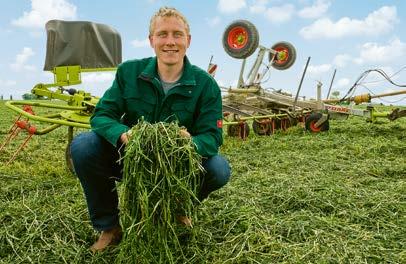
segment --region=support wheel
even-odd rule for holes
[[[228,55],[234,58],[241,59],[247,58],[254,53],[257,48],[259,44],[259,35],[257,30],[255,26],[250,22],[246,20],[236,20],[229,25],[226,29],[223,34],[223,38],[222,42],[224,49]]]
[[[311,132],[316,133],[329,130],[329,121],[327,120],[317,128],[315,125],[322,116],[322,114],[320,113],[313,113],[309,115],[306,120],[305,123],[306,130],[310,131]]]
[[[243,123],[232,125],[228,125],[227,131],[227,135],[233,137],[239,137],[243,139],[244,139],[247,137],[248,137],[250,130],[248,125],[247,122],[241,122]]]
[[[276,51],[276,54],[270,53],[269,54],[269,61],[273,60],[272,67],[279,70],[285,70],[291,67],[294,63],[296,59],[296,51],[294,47],[291,43],[287,42],[278,42],[271,47],[271,49]]]

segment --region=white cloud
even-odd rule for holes
[[[134,39],[136,40],[131,41],[132,46],[136,48],[142,48],[149,47],[150,45],[149,39],[147,38],[143,40]]]
[[[289,21],[292,17],[295,11],[295,7],[291,4],[287,4],[282,6],[277,6],[269,8],[266,10],[265,15],[268,20],[273,23],[281,23]]]
[[[333,64],[336,66],[341,68],[346,66],[349,62],[353,61],[353,59],[350,55],[346,54],[338,54],[340,55],[336,55],[333,61]]]
[[[10,68],[15,71],[17,72],[25,70],[28,71],[34,71],[35,69],[36,68],[32,65],[28,65],[27,62],[31,56],[36,55],[30,47],[24,47],[21,53],[17,54],[16,57],[15,62],[11,64],[10,63]]]
[[[331,70],[332,66],[331,64],[320,64],[322,65],[317,65],[313,66],[313,65],[308,66],[307,72],[312,75],[315,76],[325,73]]]
[[[331,2],[326,0],[317,0],[312,6],[306,7],[299,11],[298,14],[300,17],[305,18],[316,18],[320,17],[327,11],[331,4]]]
[[[3,86],[12,86],[16,85],[17,82],[13,80],[4,80],[0,79],[0,87]]]
[[[245,0],[219,0],[217,8],[222,13],[234,13],[245,7],[247,5]]]
[[[300,35],[306,39],[327,38],[340,38],[348,36],[352,36],[365,35],[369,36],[374,35],[376,36],[390,32],[393,28],[395,23],[398,22],[397,14],[397,10],[395,6],[385,6],[371,13],[363,20],[352,19],[347,17],[344,17],[335,22],[327,18],[319,19],[309,26],[305,27],[300,30]]]
[[[109,83],[109,84],[113,81],[115,77],[115,73],[111,72],[102,72],[98,73],[94,72],[95,73],[83,73],[82,76],[82,82],[86,84],[92,84]]]
[[[207,24],[211,27],[215,27],[215,26],[219,25],[220,21],[221,21],[220,17],[216,16],[217,17],[210,18],[206,18],[206,20]]]
[[[350,83],[350,80],[347,78],[342,78],[338,80],[339,81],[334,82],[334,88],[337,88],[348,87]]]
[[[396,38],[390,41],[389,41],[388,45],[381,46],[377,43],[366,43],[361,46],[360,56],[357,61],[361,64],[366,63],[380,63],[403,60],[404,62],[406,59],[406,43],[401,42],[398,38]]]
[[[266,11],[266,7],[268,0],[256,0],[254,3],[249,9],[251,13],[258,14],[264,13]]]
[[[72,20],[76,19],[76,13],[77,7],[73,4],[69,3],[68,0],[31,0],[31,10],[27,12],[25,11],[22,16],[12,21],[11,23],[16,26],[28,28],[43,28],[47,21],[53,19]]]

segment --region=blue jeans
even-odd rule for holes
[[[118,195],[115,187],[115,181],[122,179],[122,165],[116,162],[119,158],[119,150],[103,138],[92,131],[80,134],[73,139],[70,150],[75,171],[83,188],[87,203],[90,218],[94,228],[99,231],[107,230],[119,225]],[[204,159],[202,165],[206,171],[199,195],[200,200],[205,199],[212,192],[222,187],[228,182],[230,175],[230,168],[229,164],[224,157],[219,155]]]

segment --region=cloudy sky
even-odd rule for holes
[[[234,85],[238,78],[241,62],[228,56],[224,51],[221,42],[224,29],[233,21],[239,19],[247,19],[257,26],[260,36],[260,45],[270,47],[278,41],[288,41],[297,48],[297,60],[291,68],[285,71],[271,70],[262,87],[280,89],[295,94],[307,58],[311,57],[310,65],[300,95],[315,97],[317,81],[323,82],[323,96],[326,95],[334,70],[338,69],[332,90],[338,90],[343,96],[364,70],[377,68],[382,69],[397,83],[406,85],[406,70],[401,69],[406,66],[406,1],[397,0],[294,0],[214,0],[198,1],[176,0],[100,0],[96,1],[84,0],[15,0],[2,5],[0,20],[0,94],[7,98],[11,94],[16,98],[29,91],[37,83],[53,82],[52,74],[42,71],[45,58],[46,34],[43,25],[51,19],[91,21],[110,25],[121,33],[122,42],[123,60],[154,56],[147,40],[149,20],[152,14],[162,5],[177,7],[189,20],[192,36],[192,42],[188,55],[191,62],[205,69],[212,55],[218,66],[216,78],[220,85],[227,86]],[[82,76],[83,83],[80,87],[96,95],[101,95],[110,86],[114,73],[87,73]],[[376,74],[372,74],[365,80],[364,85],[358,88],[357,93],[369,92],[380,93],[400,90],[401,88],[391,85]],[[406,104],[404,96],[385,98],[384,103]],[[248,67],[254,61],[255,55],[248,60]]]

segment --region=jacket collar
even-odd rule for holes
[[[196,85],[196,83],[192,68],[192,66],[187,57],[186,55],[184,58],[184,67],[182,75],[178,82],[179,84],[184,85]],[[149,62],[145,68],[141,73],[139,77],[144,78],[142,79],[148,78],[146,79],[152,80],[155,78],[159,78],[157,71],[157,59],[158,58],[154,57],[149,60]]]

